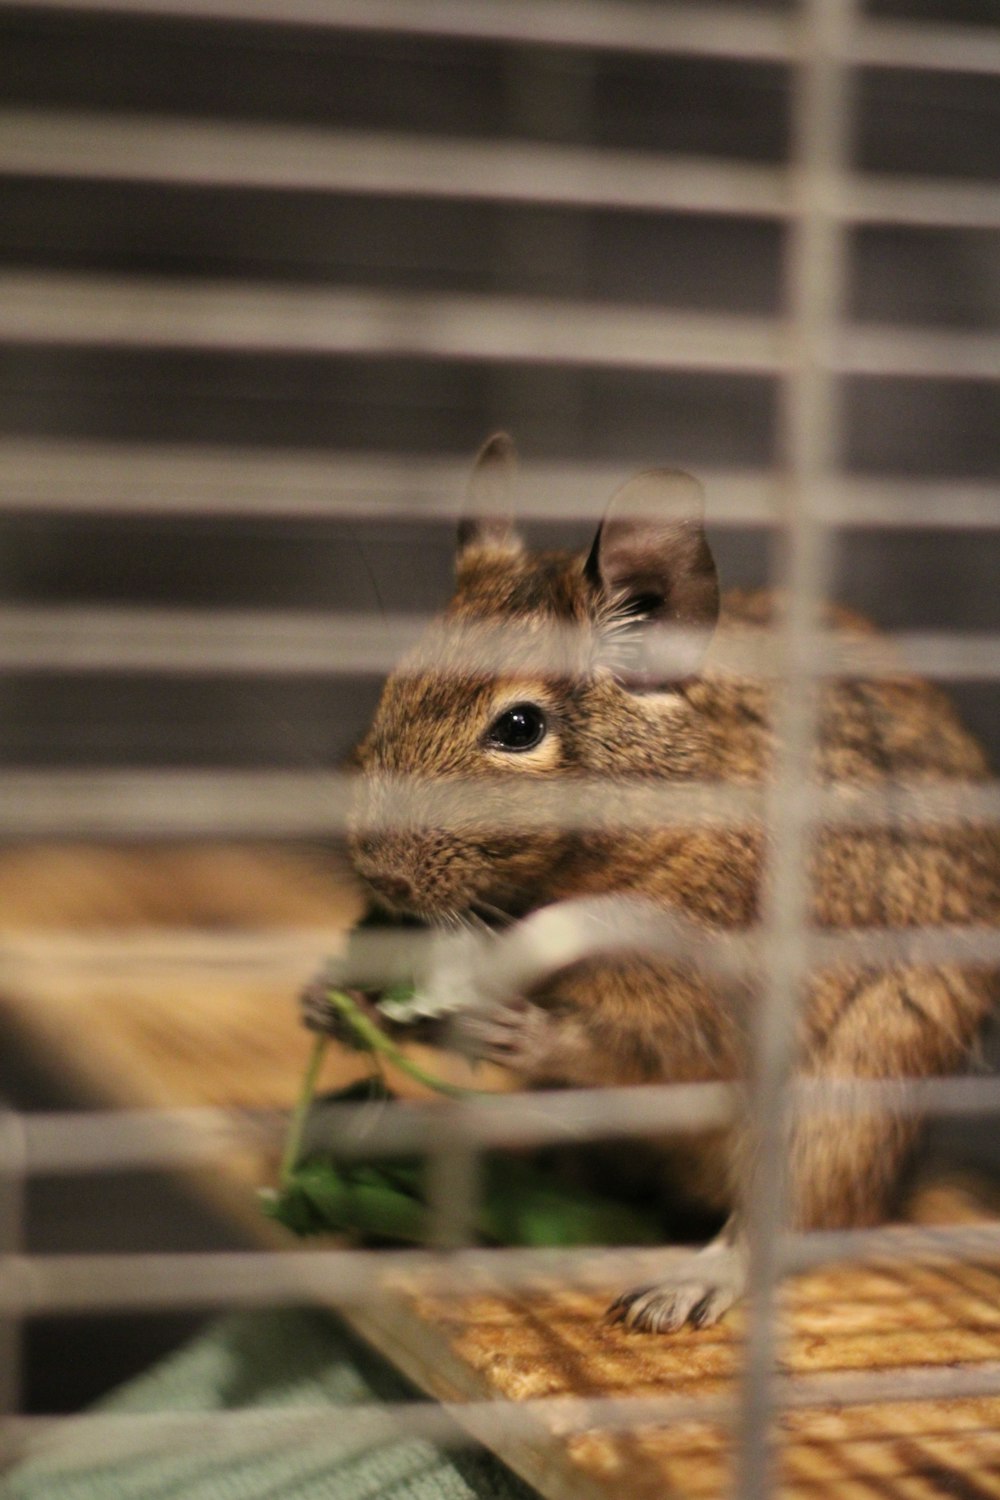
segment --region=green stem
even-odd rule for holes
[[[341,1013],[352,1029],[358,1042],[369,1052],[383,1054],[395,1067],[426,1087],[450,1097],[459,1098],[468,1097],[480,1092],[452,1084],[429,1073],[408,1058],[367,1016],[348,994],[332,988],[326,992],[327,1001]]]
[[[329,1040],[327,1036],[319,1033],[314,1040],[305,1075],[291,1119],[280,1169],[280,1180],[283,1187],[289,1186],[300,1156],[305,1125],[311,1106],[316,1084]]]

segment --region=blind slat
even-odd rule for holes
[[[420,519],[453,522],[461,507],[470,460],[427,457],[421,454],[321,453],[8,437],[0,440],[0,512],[45,513],[65,511],[80,515],[137,515],[378,520]],[[959,528],[1000,529],[1000,482],[946,477],[933,479],[839,476],[818,486],[817,503],[828,522],[860,527]],[[605,501],[622,481],[622,464],[524,461],[517,511],[523,520],[596,520]],[[697,465],[708,495],[711,525],[775,524],[779,520],[785,482],[777,472],[722,469]]]
[[[379,133],[243,123],[232,125],[178,118],[32,110],[0,111],[0,171],[15,175],[48,175],[92,181],[137,181],[157,184],[444,198],[482,202],[540,203],[562,207],[697,213],[776,219],[790,218],[795,208],[784,168],[722,159],[512,142],[410,137]],[[900,179],[884,174],[854,174],[828,186],[830,212],[853,223],[1000,229],[1000,190],[992,183]]]
[[[291,288],[251,282],[181,283],[155,278],[18,273],[0,274],[0,338],[32,345],[180,349],[226,353],[357,355],[655,370],[679,370],[774,375],[788,369],[790,356],[784,324],[764,318],[536,298],[404,293],[318,287]],[[1000,377],[1000,334],[850,325],[843,327],[828,357],[837,372],[963,379]]]
[[[762,62],[791,62],[797,54],[794,21],[778,12],[729,4],[640,3],[636,0],[533,0],[530,5],[511,5],[508,0],[20,0],[20,10],[161,17],[192,21],[220,21],[272,26],[299,26],[500,43],[551,46],[656,56],[691,55]],[[845,41],[845,55],[850,62],[877,67],[1000,74],[1000,42],[993,31],[981,26],[899,20],[860,20]]]

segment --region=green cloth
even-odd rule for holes
[[[279,1311],[227,1316],[211,1324],[199,1337],[91,1409],[105,1413],[198,1412],[251,1409],[265,1422],[267,1409],[317,1407],[315,1425],[291,1434],[275,1423],[270,1440],[241,1450],[181,1435],[146,1451],[117,1447],[111,1437],[97,1444],[72,1419],[0,1483],[2,1500],[537,1500],[536,1494],[489,1454],[470,1446],[452,1450],[420,1438],[358,1440],[357,1423],[351,1424],[351,1405],[418,1400],[399,1375],[351,1338],[333,1318],[316,1311]]]

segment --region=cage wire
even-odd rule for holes
[[[787,1272],[841,1256],[996,1256],[1000,1226],[787,1233],[781,1145],[790,1109],[856,1109],[887,1101],[903,1111],[987,1117],[998,1109],[992,1077],[808,1086],[791,1078],[796,997],[816,964],[845,958],[998,961],[1000,936],[990,928],[818,933],[809,929],[804,864],[818,822],[999,816],[998,785],[891,787],[845,799],[808,785],[820,679],[841,661],[819,626],[820,602],[837,589],[837,546],[845,531],[993,533],[1000,524],[992,451],[963,471],[925,473],[904,452],[865,470],[845,437],[845,382],[994,390],[1000,347],[987,287],[963,327],[858,317],[851,256],[864,230],[996,236],[1000,194],[982,158],[924,171],[859,167],[859,95],[898,79],[997,87],[1000,29],[985,20],[850,0],[803,0],[771,8],[597,0],[515,6],[495,0],[59,0],[22,0],[0,13],[23,77],[0,117],[0,171],[19,208],[0,272],[0,334],[12,363],[0,456],[0,505],[11,524],[99,523],[106,539],[138,517],[161,530],[193,523],[408,526],[452,521],[464,479],[459,420],[441,423],[422,452],[411,422],[319,449],[321,408],[300,379],[278,397],[299,412],[286,429],[206,423],[142,408],[121,422],[76,388],[112,354],[141,376],[156,360],[207,361],[208,385],[223,360],[298,362],[308,377],[337,357],[365,375],[352,414],[392,365],[455,369],[486,397],[470,401],[476,421],[547,398],[541,456],[526,455],[521,516],[540,527],[579,522],[624,475],[617,454],[585,440],[593,416],[579,382],[596,372],[610,384],[660,375],[697,407],[704,376],[758,380],[777,392],[771,450],[749,462],[724,444],[699,463],[715,528],[764,530],[788,608],[760,671],[778,684],[780,760],[771,788],[640,788],[621,814],[638,825],[767,819],[772,872],[760,932],[704,946],[702,961],[731,972],[764,971],[749,1105],[762,1152],[750,1214],[750,1299],[742,1378],[730,1395],[573,1398],[354,1407],[350,1422],[359,1447],[404,1434],[492,1442],[531,1435],[543,1408],[565,1434],[710,1418],[734,1425],[736,1492],[748,1499],[773,1492],[777,1416],[793,1406],[1000,1394],[1000,1357],[973,1367],[823,1374],[794,1383],[781,1373],[777,1293]],[[481,1154],[487,1147],[701,1129],[731,1117],[732,1089],[709,1084],[482,1098],[388,1106],[364,1139],[373,1156],[408,1146],[428,1155],[436,1249],[42,1254],[26,1250],[23,1188],[33,1174],[72,1177],[144,1167],[179,1171],[279,1141],[275,1116],[222,1109],[4,1113],[0,1130],[0,1307],[8,1458],[45,1444],[63,1419],[18,1413],[20,1324],[42,1313],[312,1302],[350,1307],[376,1300],[391,1268],[438,1286],[520,1287],[555,1270],[571,1284],[599,1287],[682,1263],[689,1250],[489,1250],[468,1245]],[[9,598],[0,611],[0,656],[10,721],[0,825],[4,841],[238,838],[324,839],[344,832],[354,779],[332,767],[176,764],[127,743],[103,766],[100,753],[43,753],[41,700],[54,673],[94,685],[109,677],[332,683],[330,704],[351,680],[385,673],[420,632],[427,610],[293,599],[291,607],[239,607],[178,597],[82,601],[53,574],[33,592],[18,581],[29,555],[10,529]],[[610,296],[583,227],[596,214],[698,222],[739,258],[738,225],[771,225],[780,238],[781,283],[771,311]],[[302,984],[304,956],[334,945],[337,931],[85,932],[48,928],[11,937],[0,951],[0,983],[88,971],[171,985],[208,970]],[[609,126],[595,78],[609,57],[621,68],[709,62],[788,88],[784,146],[731,152],[634,142]],[[360,201],[502,212],[492,285],[474,288],[458,259],[422,286],[404,252],[348,274],[324,264],[322,243],[297,268],[282,258],[280,224],[304,203],[346,211]],[[387,48],[386,80],[444,49],[448,86],[473,99],[499,57],[507,73],[502,108],[449,133],[446,105],[351,118],[298,107],[288,69],[338,48]],[[77,1415],[73,1431],[98,1454],[206,1440],[226,1454],[310,1437],[315,1411]],[[103,95],[83,81],[80,42],[126,60],[185,33],[248,53],[273,94],[255,114],[221,79],[215,104],[176,69]],[[151,257],[130,246],[123,205],[135,191],[162,197],[160,228],[188,192],[209,209],[244,195],[276,195],[278,238],[240,259],[226,216]],[[897,629],[873,641],[863,669],[873,677],[909,669],[947,683],[997,683],[1000,637],[989,621],[979,629]],[[571,788],[559,811],[571,827],[593,820],[600,787]],[[57,187],[71,201],[55,232],[23,206]],[[655,940],[682,956],[694,940],[663,922]],[[350,1140],[351,1106],[330,1112],[323,1129]],[[585,951],[593,924],[578,910],[569,951]],[[12,394],[22,370],[42,393],[32,407]],[[624,286],[642,271],[624,255],[615,273]],[[510,808],[514,827],[531,827],[531,803]],[[544,923],[535,958],[558,952]],[[181,375],[185,402],[211,398]],[[502,213],[538,212],[526,231]],[[692,93],[687,108],[727,109]],[[59,379],[76,404],[59,414]]]

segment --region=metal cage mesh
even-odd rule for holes
[[[804,788],[816,731],[815,682],[828,665],[817,610],[870,537],[869,608],[891,587],[894,537],[941,549],[944,603],[938,613],[891,604],[895,661],[971,692],[972,718],[996,749],[999,620],[962,602],[989,574],[962,575],[965,537],[987,570],[996,562],[997,190],[994,173],[1000,33],[984,16],[952,20],[844,0],[805,0],[772,8],[596,0],[369,0],[21,2],[0,16],[10,41],[10,102],[0,117],[0,169],[11,206],[0,271],[0,333],[5,353],[0,489],[9,588],[0,615],[5,720],[0,834],[9,847],[65,839],[328,839],[344,829],[352,778],[331,766],[364,721],[376,676],[390,668],[441,592],[441,527],[453,519],[472,435],[527,419],[524,517],[539,535],[582,525],[631,462],[675,457],[649,448],[660,410],[679,458],[704,474],[722,553],[755,557],[789,601],[771,670],[780,684],[781,758],[773,793],[758,802],[774,840],[752,1110],[763,1152],[751,1220],[751,1309],[739,1392],[701,1404],[666,1396],[561,1401],[565,1432],[725,1415],[737,1424],[739,1494],[772,1492],[776,1413],[787,1403],[1000,1393],[1000,1366],[819,1377],[806,1395],[779,1376],[778,1292],[787,1271],[844,1252],[995,1254],[996,1228],[784,1236],[780,1143],[790,1099],[795,998],[818,949],[806,921],[804,862],[819,804]],[[376,1297],[387,1267],[514,1286],[554,1260],[525,1251],[82,1254],[29,1254],[23,1227],[25,1178],[205,1164],[247,1142],[274,1141],[276,1122],[231,1110],[118,1110],[5,1114],[0,1142],[7,1424],[11,1453],[46,1438],[49,1422],[18,1414],[18,1324],[41,1313],[318,1301],[348,1306]],[[407,1104],[385,1111],[381,1150],[404,1138],[433,1155],[439,1219],[464,1224],[480,1148],[584,1134],[713,1121],[729,1106],[727,1090],[711,1085],[544,1097],[526,1124],[516,1097],[449,1104],[432,1128]],[[325,932],[83,933],[47,928],[6,938],[0,968],[7,986],[44,971],[269,973],[294,986]],[[212,1440],[254,1445],[309,1428],[315,1414],[294,1411],[255,1425],[246,1414],[91,1421],[96,1445]],[[907,1108],[977,1117],[997,1110],[996,1082],[988,1077],[927,1083],[906,1092]],[[455,1439],[455,1414],[426,1404],[356,1410],[358,1441],[409,1431]],[[471,1406],[459,1423],[486,1443],[534,1421],[536,1402]],[[908,933],[922,952],[996,958],[1000,937],[989,931]],[[602,1281],[635,1253],[564,1253],[563,1274]],[[962,789],[968,808],[995,819],[997,786]],[[710,819],[738,815],[742,792],[701,806]],[[691,818],[693,806],[665,793],[657,815]],[[907,320],[906,277],[931,289]],[[838,939],[885,955],[891,938]],[[852,816],[880,816],[876,795]]]

